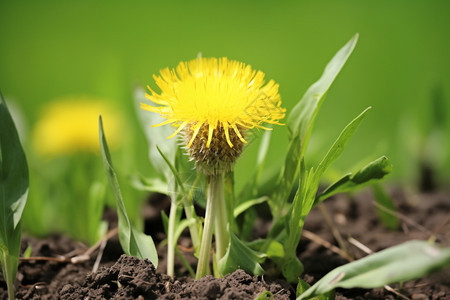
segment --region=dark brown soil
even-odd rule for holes
[[[70,300],[83,299],[87,297],[95,299],[207,299],[251,299],[266,290],[279,294],[279,299],[289,299],[289,292],[279,284],[263,282],[239,270],[221,279],[216,279],[209,275],[197,281],[184,277],[177,280],[172,279],[168,276],[156,272],[152,264],[147,260],[140,260],[134,257],[122,255],[112,267],[103,268],[96,273],[90,273],[84,283],[67,284],[59,292],[61,299]]]
[[[102,257],[101,265],[97,272],[91,273],[98,251],[93,253],[90,260],[76,264],[65,262],[41,261],[22,261],[19,266],[16,298],[21,299],[191,299],[252,299],[264,290],[272,291],[276,299],[295,299],[295,287],[279,280],[271,280],[267,277],[253,277],[240,270],[221,279],[214,279],[210,275],[196,282],[187,276],[187,271],[179,262],[176,266],[177,277],[172,279],[163,274],[165,263],[165,248],[158,249],[160,254],[160,265],[156,271],[150,262],[123,255],[116,237],[109,240]],[[352,199],[344,196],[339,196],[326,201],[325,206],[334,224],[343,237],[348,250],[356,259],[365,256],[364,252],[347,241],[349,236],[375,251],[412,239],[426,240],[432,235],[443,245],[450,246],[450,192],[415,195],[410,195],[404,192],[392,191],[399,212],[405,216],[401,221],[400,229],[396,231],[387,230],[380,223],[375,211],[371,194],[366,192]],[[330,270],[348,261],[313,240],[302,238],[298,251],[305,268],[303,279],[310,283],[314,283]],[[447,269],[418,280],[405,283],[400,289],[397,285],[390,285],[409,299],[450,299],[450,270]],[[88,247],[65,237],[53,237],[43,240],[24,237],[23,249],[30,243],[33,256],[57,257],[61,255],[68,256],[83,253]],[[305,229],[319,236],[333,245],[337,244],[321,212],[316,207],[306,219]],[[356,289],[336,291],[336,299],[401,299],[392,293],[381,288],[370,290]],[[180,241],[182,253],[195,264],[188,238],[184,237]],[[254,235],[266,234],[269,223],[259,219],[254,227],[263,231]],[[159,213],[147,217],[147,229],[160,222]],[[6,299],[6,285],[0,273],[0,299]],[[158,242],[165,236],[160,232],[150,232]],[[164,200],[160,203],[151,202],[153,206],[164,207]],[[271,268],[270,263],[263,266],[267,269]]]

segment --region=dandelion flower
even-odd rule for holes
[[[285,116],[285,109],[281,107],[281,100],[278,91],[278,85],[272,80],[265,82],[263,72],[253,70],[250,66],[243,63],[225,58],[199,58],[186,62],[182,62],[174,69],[164,68],[158,76],[153,77],[161,91],[160,95],[149,87],[150,93],[146,94],[147,99],[160,106],[153,106],[141,102],[141,108],[153,112],[158,113],[167,120],[154,126],[172,124],[177,128],[169,139],[180,133],[184,138],[188,152],[195,161],[198,169],[208,175],[218,174],[231,169],[232,165],[241,153],[246,140],[246,130],[254,128],[268,129],[263,124],[280,124],[279,120]]]
[[[99,150],[98,141],[98,117],[101,113],[105,118],[105,126],[108,132],[111,134],[110,139],[113,147],[118,141],[122,121],[118,112],[107,102],[102,100],[81,96],[69,96],[54,101],[48,104],[44,109],[40,118],[33,131],[33,146],[42,156],[49,156],[68,155],[80,152],[95,152]]]

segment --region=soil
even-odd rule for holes
[[[200,299],[252,299],[265,290],[273,293],[275,299],[295,299],[295,287],[279,279],[278,274],[272,274],[261,277],[254,277],[240,270],[220,279],[207,276],[199,280],[194,280],[188,276],[188,272],[178,261],[176,265],[176,278],[171,278],[164,274],[165,262],[165,247],[159,247],[160,262],[157,271],[149,261],[123,255],[116,236],[108,240],[104,251],[94,251],[88,260],[78,263],[38,260],[21,262],[18,269],[16,295],[17,299]],[[327,211],[334,226],[341,234],[348,252],[357,259],[367,254],[348,241],[350,237],[375,252],[411,239],[426,240],[433,235],[439,243],[445,246],[450,246],[450,191],[445,191],[414,195],[393,189],[390,193],[395,200],[398,212],[402,215],[399,229],[394,231],[384,228],[380,222],[375,210],[371,193],[367,191],[352,198],[340,195],[326,201],[322,211],[316,208],[308,215],[304,229],[333,245],[338,245],[323,215],[323,209]],[[450,299],[450,269],[448,268],[423,278],[405,283],[401,286],[390,285],[403,296],[397,295],[382,288],[369,290],[362,289],[336,290],[336,299],[399,299],[404,296],[413,299]],[[329,246],[324,246],[316,239],[302,238],[298,249],[299,257],[305,268],[302,278],[312,284],[332,269],[348,262],[345,258],[331,251]],[[55,257],[72,257],[87,250],[87,246],[63,236],[53,236],[43,240],[24,236],[23,249],[30,245],[32,250],[32,256]],[[167,200],[163,197],[152,197],[144,212],[146,219],[146,231],[153,236],[157,244],[165,237],[162,230],[159,211],[167,208]],[[180,239],[179,249],[195,269],[195,259],[192,254],[190,241],[186,235]],[[266,234],[270,224],[262,219],[256,220],[254,236],[260,236]],[[0,299],[7,299],[6,285],[0,272]],[[101,257],[100,267],[92,272],[96,265],[95,260]],[[265,270],[271,270],[270,262],[264,265]],[[110,212],[105,212],[109,219],[115,215]]]

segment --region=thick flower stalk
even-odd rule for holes
[[[178,134],[183,138],[186,148],[198,171],[206,175],[208,184],[206,213],[197,276],[201,277],[208,272],[208,267],[212,230],[211,226],[215,222],[216,255],[219,260],[225,253],[229,238],[227,230],[227,222],[223,191],[222,174],[231,170],[236,160],[240,155],[247,140],[247,130],[255,128],[267,129],[263,124],[277,124],[285,115],[285,109],[281,107],[281,100],[278,90],[278,85],[272,80],[265,82],[263,72],[253,70],[249,65],[225,58],[199,58],[186,62],[182,62],[174,69],[164,69],[154,78],[161,92],[157,93],[149,87],[150,92],[145,96],[156,105],[141,103],[141,108],[159,114],[167,120],[154,126],[171,124],[177,128],[168,138],[172,138]]]

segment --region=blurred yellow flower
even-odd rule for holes
[[[279,120],[285,116],[285,109],[281,107],[281,99],[278,91],[279,85],[272,80],[265,82],[263,72],[253,70],[250,66],[243,63],[225,58],[199,58],[186,62],[182,62],[174,69],[162,69],[159,76],[154,76],[156,83],[161,90],[160,94],[156,93],[149,87],[151,94],[146,94],[147,98],[159,106],[152,106],[141,102],[141,108],[149,111],[158,113],[167,120],[154,126],[172,124],[178,128],[168,139],[181,132],[184,136],[189,153],[196,162],[205,165],[208,172],[219,173],[230,166],[240,154],[245,141],[245,130],[257,127],[265,129],[263,123],[279,124]]]
[[[79,152],[97,152],[99,148],[98,127],[98,119],[100,114],[103,116],[105,131],[108,135],[108,142],[114,147],[118,141],[122,120],[118,112],[112,108],[111,103],[101,100],[82,96],[80,97],[73,96],[59,99],[48,104],[44,109],[41,116],[34,129],[32,139],[33,145],[39,154],[49,156],[72,154]]]

